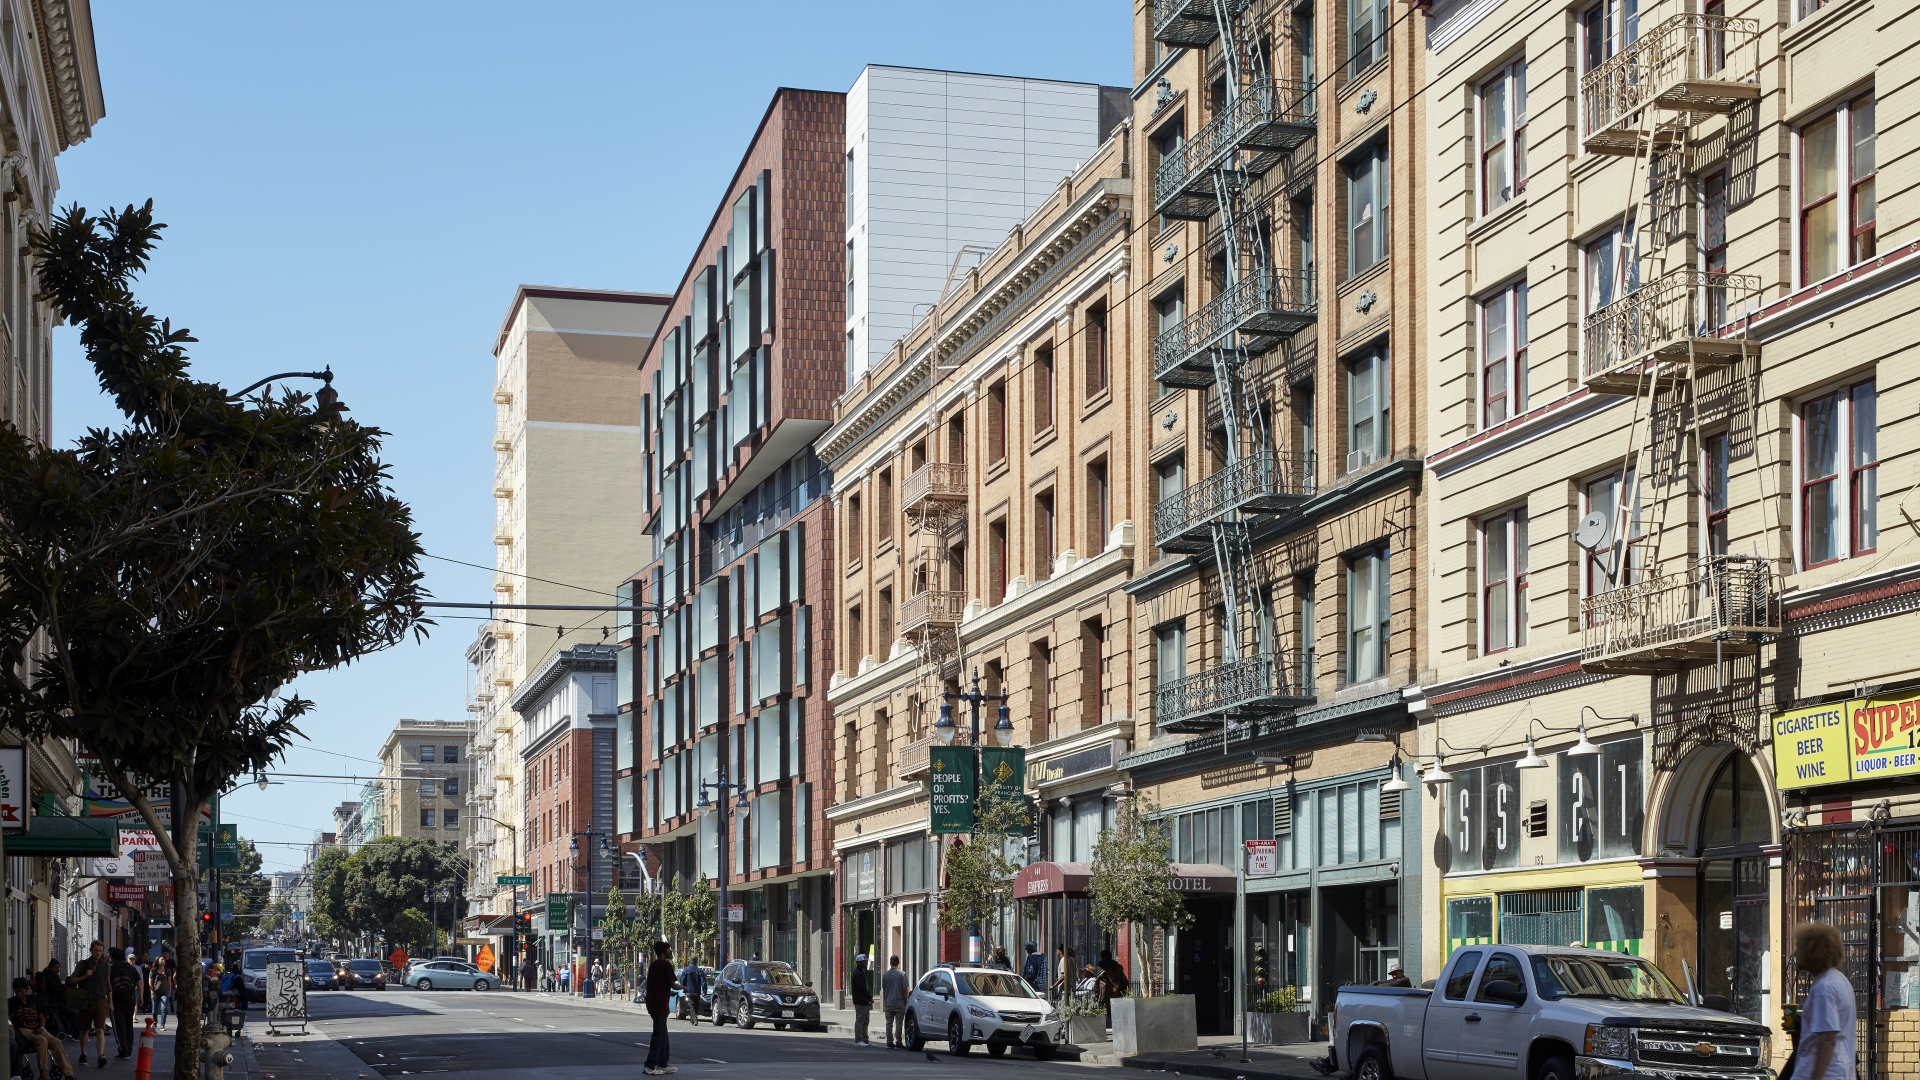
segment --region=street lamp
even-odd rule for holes
[[[593,858],[586,859],[586,946],[585,950],[586,960],[584,976],[587,992],[584,996],[592,996],[594,988],[591,979],[593,944],[592,934],[593,924],[592,910],[593,906]],[[569,845],[570,856],[577,860],[580,855],[579,837],[586,836],[591,840],[598,838],[598,854],[603,857],[607,855],[609,849],[607,834],[598,830],[575,830]]]
[[[962,702],[969,705],[970,727],[970,752],[974,757],[974,774],[977,779],[983,770],[980,758],[981,738],[981,706],[990,701],[998,701],[997,719],[990,733],[993,745],[1003,748],[1011,745],[1014,732],[1007,703],[1010,698],[1009,693],[985,694],[980,689],[980,675],[977,666],[972,672],[970,692],[964,693],[944,693],[933,735],[944,745],[951,745],[958,733],[952,717],[952,702]],[[981,951],[981,938],[977,912],[969,912],[973,922],[970,927],[969,954]],[[969,955],[976,963],[981,957]]]
[[[729,812],[728,791],[736,793],[731,810],[738,812],[750,811],[746,783],[729,783],[725,767],[718,768],[716,782],[700,782],[695,814],[703,816],[717,809],[718,857],[718,876],[716,969],[724,968],[727,962],[729,898],[728,879]],[[716,797],[710,800],[708,793],[711,788]]]
[[[338,413],[350,411],[340,400],[338,392],[332,386],[333,375],[330,366],[320,372],[284,372],[262,379],[231,395],[227,400],[234,401],[269,383],[291,378],[313,379],[323,382],[323,387],[316,395],[317,411]]]

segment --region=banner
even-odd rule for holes
[[[992,792],[1003,799],[1024,804],[1024,785],[1026,772],[1024,748],[983,747],[980,751],[981,774],[984,779],[982,793]],[[1024,820],[1007,830],[1007,835],[1024,835],[1026,823]]]
[[[1850,779],[1849,739],[1846,732],[1849,703],[1843,702],[1790,710],[1775,717],[1773,723],[1773,747],[1777,787],[1784,789],[1843,782]]]
[[[1786,789],[1862,780],[1920,775],[1920,690],[1896,695],[1849,699],[1845,702],[1799,708],[1778,714],[1773,721],[1773,745],[1777,786]]]
[[[549,893],[546,899],[546,929],[550,932],[562,932],[568,930],[568,895],[563,893]]]
[[[28,797],[28,782],[26,752],[23,746],[0,747],[0,826],[9,834],[24,833],[27,827],[26,801]]]
[[[977,790],[975,751],[973,747],[934,746],[929,750],[930,773],[930,829],[933,834],[972,834],[975,823],[975,805]]]

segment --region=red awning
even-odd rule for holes
[[[1041,862],[1028,865],[1016,876],[1013,886],[1013,893],[1016,899],[1028,899],[1046,897],[1084,897],[1091,872],[1090,864],[1083,863],[1064,863]]]

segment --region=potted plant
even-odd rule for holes
[[[1287,984],[1252,1001],[1247,1019],[1249,1042],[1264,1044],[1304,1043],[1310,1041],[1309,1028],[1309,1014],[1298,1010],[1298,988]]]
[[[1150,799],[1142,796],[1123,802],[1114,827],[1095,842],[1088,884],[1093,918],[1109,932],[1117,932],[1122,923],[1133,927],[1134,977],[1130,979],[1129,995],[1111,999],[1112,1039],[1120,1056],[1197,1049],[1196,1005],[1192,995],[1152,995],[1145,934],[1138,933],[1138,924],[1147,922],[1184,928],[1193,923],[1182,896],[1173,888],[1172,839],[1168,825]]]
[[[1069,1043],[1079,1046],[1109,1042],[1107,1009],[1094,997],[1071,994],[1059,1004],[1059,1012],[1068,1022],[1067,1038]]]

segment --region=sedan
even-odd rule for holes
[[[306,987],[310,990],[340,990],[339,978],[332,963],[324,960],[311,959],[305,962]]]
[[[437,960],[412,967],[405,984],[423,992],[438,989],[470,989],[478,991],[490,990],[495,981],[492,975],[464,962],[459,961]]]
[[[730,1019],[743,1029],[750,1029],[760,1022],[769,1022],[778,1030],[805,1025],[820,1025],[820,1002],[817,994],[785,962],[734,961],[723,970],[712,984],[712,1018],[716,1025]]]
[[[376,990],[384,990],[387,980],[378,959],[361,958],[348,961],[338,969],[341,986],[346,989],[355,989],[368,988]]]

